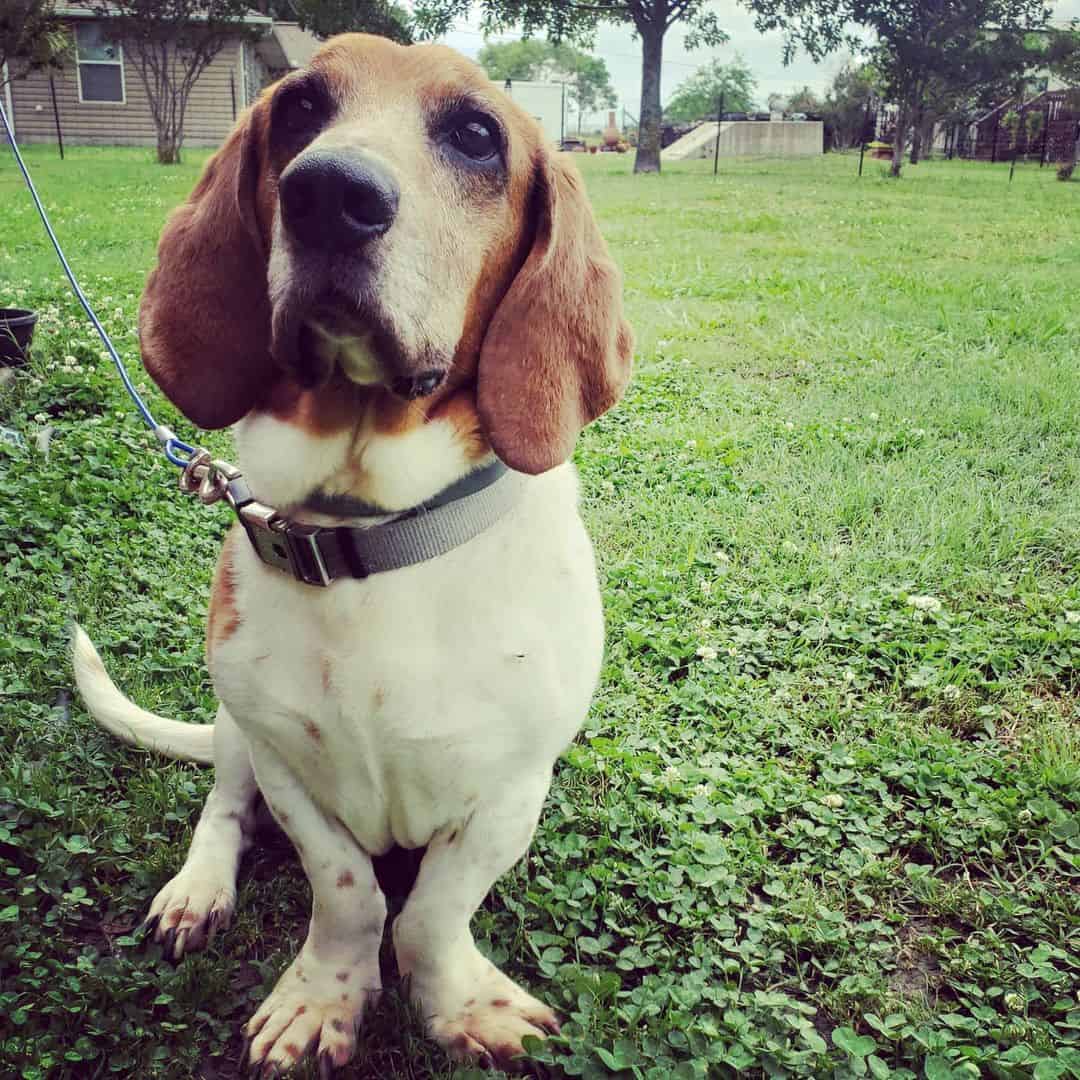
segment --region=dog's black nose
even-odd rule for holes
[[[430,370],[415,376],[404,376],[395,379],[392,384],[393,393],[407,400],[411,400],[429,395],[435,391],[442,382],[445,376],[445,372],[437,370]]]
[[[381,236],[392,226],[398,209],[399,187],[387,168],[363,153],[325,150],[302,154],[282,173],[279,183],[279,194],[285,227],[292,237],[305,246],[334,251],[347,251]]]

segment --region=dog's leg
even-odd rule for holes
[[[525,785],[495,801],[480,805],[462,825],[441,830],[429,843],[414,888],[392,930],[400,974],[409,976],[411,993],[421,1007],[432,1035],[456,1061],[477,1060],[485,1066],[512,1067],[512,1059],[523,1052],[521,1039],[526,1035],[542,1036],[558,1032],[558,1022],[553,1012],[514,983],[478,952],[469,928],[470,918],[496,879],[517,862],[528,848],[551,779],[547,773],[531,785]]]
[[[307,939],[293,962],[246,1027],[250,1065],[269,1075],[292,1066],[310,1050],[319,1055],[320,1076],[349,1061],[356,1048],[356,1031],[367,1003],[381,990],[379,952],[386,916],[386,902],[375,878],[372,862],[340,820],[326,815],[312,800],[287,766],[267,748],[260,747],[254,758],[259,785],[268,806],[297,849],[312,889],[312,912]]]
[[[241,855],[250,846],[254,823],[253,810],[257,789],[246,740],[225,708],[220,705],[214,727],[215,783],[198,821],[184,866],[174,878],[160,890],[151,905],[146,924],[167,955],[175,959],[205,946],[217,930],[225,928],[231,920],[236,900],[236,875]]]

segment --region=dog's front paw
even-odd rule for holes
[[[522,1042],[525,1036],[545,1037],[559,1032],[559,1022],[553,1011],[526,992],[473,948],[471,957],[429,972],[418,967],[410,976],[411,994],[421,1005],[431,1034],[456,1062],[478,1062],[483,1067],[513,1071],[521,1064],[517,1059],[525,1053]]]
[[[178,962],[185,954],[203,949],[218,930],[227,928],[234,912],[236,900],[235,886],[231,875],[222,874],[219,869],[202,866],[186,866],[159,891],[152,903],[144,925],[146,934],[162,945],[165,956]]]
[[[245,1028],[247,1064],[262,1076],[274,1076],[290,1068],[311,1051],[318,1056],[320,1076],[329,1076],[334,1068],[346,1064],[355,1053],[357,1029],[368,1002],[379,993],[381,985],[377,962],[371,970],[361,965],[337,967],[318,963],[301,955],[290,966]]]

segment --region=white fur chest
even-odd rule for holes
[[[574,470],[568,466],[523,482],[519,503],[488,531],[436,560],[358,581],[342,581],[325,590],[297,583],[259,563],[244,537],[235,549],[235,602],[240,621],[237,630],[214,651],[211,665],[217,693],[248,736],[257,773],[261,754],[273,754],[327,813],[342,820],[365,850],[379,854],[394,844],[421,847],[437,829],[468,817],[471,806],[550,767],[580,725],[596,683],[602,648],[602,620],[591,547],[577,512]]]

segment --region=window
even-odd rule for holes
[[[75,29],[80,102],[92,103],[125,103],[125,93],[122,49],[120,45],[109,40],[102,25],[95,22],[78,22]]]

